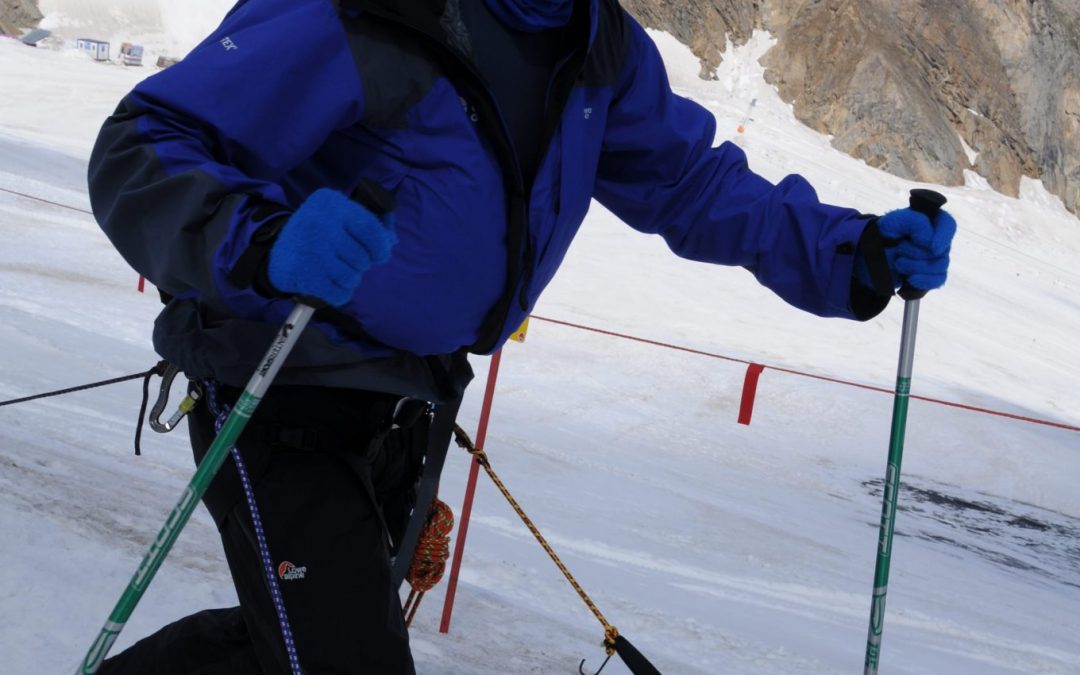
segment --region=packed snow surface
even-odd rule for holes
[[[765,369],[751,426],[736,425],[745,365],[534,320],[526,342],[504,351],[487,446],[495,468],[611,622],[665,673],[853,673],[862,668],[892,402],[884,393]],[[915,400],[910,409],[882,659],[888,673],[1080,673],[1080,432]],[[153,293],[136,293],[136,279],[86,212],[85,168],[97,128],[127,90],[154,70],[95,63],[71,49],[31,49],[9,39],[0,41],[0,392],[1,401],[148,369],[156,360],[148,337],[159,306]],[[129,383],[0,409],[0,533],[3,672],[21,674],[74,671],[193,471],[183,433],[144,436],[142,458],[130,453],[141,384]],[[1080,223],[1034,181],[1025,182],[1021,199],[1004,198],[971,173],[965,188],[942,188],[959,223],[949,284],[922,301],[913,386],[915,394],[1080,427]],[[895,376],[902,307],[899,301],[867,323],[817,319],[784,305],[744,272],[678,260],[659,239],[637,234],[595,204],[561,272],[536,309],[539,315],[741,359],[890,389]],[[481,477],[451,632],[437,632],[445,584],[425,599],[411,634],[420,673],[568,673],[600,666],[602,630],[486,479]],[[793,171],[808,176],[824,200],[876,213],[905,205],[910,184],[832,150],[826,138],[801,126],[764,80],[757,60],[772,43],[766,34],[728,52],[714,82],[699,80],[697,60],[670,36],[654,33],[677,89],[716,113],[719,139],[740,143],[756,170],[774,181]],[[191,48],[229,6],[223,2],[42,0],[49,25],[74,37],[133,40],[178,55]],[[200,506],[113,651],[186,614],[235,601],[212,521]],[[455,447],[448,461],[440,496],[459,509],[469,458]],[[489,359],[474,358],[477,375],[459,421],[475,429]],[[735,130],[756,98],[745,134]],[[627,672],[614,661],[605,673]]]

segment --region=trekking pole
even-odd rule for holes
[[[76,675],[88,675],[96,673],[184,526],[246,425],[312,316],[315,309],[299,302],[291,312],[236,403],[182,495],[168,517],[78,670]]]
[[[874,585],[864,665],[864,675],[877,675],[883,628],[886,597],[896,513],[902,457],[920,301],[926,292],[904,284],[898,293],[905,303],[898,370],[895,392],[887,470],[884,485],[882,512],[874,579]],[[943,195],[930,190],[916,189],[911,191],[909,203],[911,208],[930,217],[931,221],[946,199]]]

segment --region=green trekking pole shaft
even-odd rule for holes
[[[314,309],[304,304],[297,304],[283,325],[225,422],[180,498],[168,517],[78,670],[77,675],[95,674],[159,568],[215,475],[220,468],[312,316]]]
[[[874,579],[874,584],[864,665],[864,675],[874,675],[878,673],[893,538],[900,483],[900,474],[914,357],[915,343],[921,297],[926,293],[905,284],[898,293],[905,302],[897,380],[895,390],[887,469],[884,485],[883,501]],[[931,220],[946,200],[944,196],[929,190],[911,190],[910,207],[929,216]]]

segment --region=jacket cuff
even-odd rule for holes
[[[882,312],[895,292],[892,283],[892,278],[885,252],[886,243],[877,226],[878,217],[874,216],[868,223],[861,234],[857,245],[856,254],[865,268],[873,287],[866,286],[853,271],[851,278],[850,307],[855,319],[861,321],[869,320]]]
[[[869,287],[878,295],[891,298],[895,291],[894,282],[885,250],[887,246],[895,245],[895,241],[884,238],[878,227],[878,218],[874,217],[860,235],[857,251],[865,270],[863,285]]]
[[[282,293],[272,286],[268,274],[269,254],[281,231],[290,217],[282,215],[266,222],[254,232],[249,243],[228,276],[229,282],[238,288],[250,288],[261,296],[271,299],[289,298],[287,294]]]
[[[889,303],[891,296],[881,296],[863,285],[853,277],[851,281],[850,306],[854,319],[858,321],[866,321],[873,318],[882,312]]]

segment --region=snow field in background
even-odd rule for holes
[[[527,342],[506,349],[487,445],[496,469],[609,619],[666,673],[851,673],[862,663],[891,404],[889,396],[765,370],[752,426],[735,425],[745,367],[534,321]],[[911,406],[883,656],[889,673],[1071,673],[1080,671],[1078,519],[1079,515],[1080,435],[913,401]],[[0,633],[10,673],[72,671],[192,472],[184,436],[146,434],[142,459],[129,456],[138,382],[0,410],[0,525],[7,568],[0,584],[4,612],[20,618]],[[924,300],[915,362],[915,393],[1078,424],[1080,224],[1038,185],[1027,181],[1021,201],[997,195],[973,178],[966,187],[943,189],[960,224],[949,285]],[[784,305],[744,272],[676,260],[660,240],[637,234],[597,205],[536,313],[731,356],[889,387],[895,375],[900,303],[865,324],[808,317]],[[157,300],[134,292],[135,277],[88,216],[0,193],[0,400],[143,370],[157,361],[148,343]],[[489,483],[481,478],[451,635],[437,633],[442,589],[425,599],[412,635],[420,673],[575,672],[580,658],[598,668],[600,628]],[[100,122],[138,79],[153,72],[92,63],[75,54],[37,50],[0,39],[0,81],[15,97],[0,99],[0,186],[85,208],[85,161]],[[792,171],[806,175],[825,199],[875,213],[903,205],[911,185],[832,150],[825,138],[802,127],[763,79],[756,60],[771,42],[764,34],[728,54],[713,83],[697,79],[697,60],[671,37],[655,33],[677,89],[715,111],[720,137],[734,139],[747,151],[752,167],[773,181]],[[121,636],[118,649],[189,612],[234,601],[212,523],[200,508]],[[101,29],[147,35],[144,44],[193,44],[213,20],[165,35],[166,6],[110,3],[146,25],[103,20]],[[469,458],[453,448],[441,496],[458,511]],[[475,429],[487,359],[474,359],[478,377],[462,409],[463,427]],[[96,16],[97,3],[64,1],[50,5],[74,18]],[[755,97],[753,119],[742,136],[734,129]],[[627,672],[614,661],[605,672]]]

